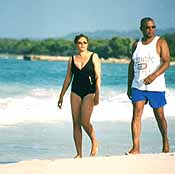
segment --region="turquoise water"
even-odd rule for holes
[[[66,92],[62,110],[57,109],[57,103],[58,95],[62,85],[65,75],[67,66],[67,62],[28,61],[13,59],[0,59],[0,138],[0,163],[4,163],[13,162],[30,159],[39,159],[66,158],[75,156],[75,150],[72,135],[72,128],[70,107],[69,98],[70,89]],[[131,146],[130,123],[132,115],[132,106],[126,94],[127,78],[127,64],[114,64],[102,63],[102,76],[101,99],[100,104],[96,106],[92,116],[92,121],[95,127],[98,140],[100,144],[99,156],[120,155],[127,151]],[[147,104],[143,113],[142,148],[142,153],[156,153],[161,152],[161,139],[152,111]],[[175,69],[172,65],[166,73],[167,87],[167,91],[166,95],[168,104],[165,107],[165,112],[168,119],[168,125],[170,141],[172,151],[175,151],[175,134],[174,95],[175,90],[174,79]],[[83,139],[83,148],[84,156],[89,156],[90,142],[85,133]]]
[[[69,122],[61,122],[59,123],[53,123],[49,124],[47,123],[17,124],[12,126],[4,127],[0,127],[0,135],[1,139],[0,144],[0,163],[10,163],[24,160],[39,159],[71,158],[72,158],[76,155],[72,134],[72,124]],[[109,121],[107,122],[94,122],[94,126],[96,131],[96,135],[99,143],[99,151],[97,156],[107,156],[122,155],[131,148],[130,122],[113,122]],[[154,119],[148,119],[143,121],[142,127],[141,142],[141,153],[161,153],[161,138],[156,123]],[[175,119],[170,118],[172,119],[168,119],[169,131],[169,138],[171,147],[171,151],[175,151],[175,138],[174,134],[175,130]],[[90,142],[86,134],[83,132],[83,156],[88,157],[90,153]]]

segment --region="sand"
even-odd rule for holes
[[[31,55],[30,58],[31,56],[31,60],[40,60],[55,61],[68,61],[70,57],[71,56],[67,57],[69,56],[65,57],[67,56],[54,56],[38,55]],[[104,63],[118,63],[127,64],[131,61],[130,60],[129,58],[110,58],[110,57],[106,59],[102,58],[101,57],[101,62]],[[175,61],[171,61],[170,63],[171,65],[175,65]]]
[[[162,154],[152,154],[126,155],[119,156],[101,157],[87,157],[80,159],[60,159],[38,160],[24,161],[16,163],[10,164],[0,164],[0,173],[3,174],[75,174],[96,174],[94,173],[101,174],[175,174],[175,153],[169,153],[165,154],[161,153]]]

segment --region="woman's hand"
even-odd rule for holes
[[[95,93],[94,100],[94,105],[98,105],[99,103],[99,93]]]
[[[61,110],[62,107],[63,99],[61,96],[58,101],[58,106]]]

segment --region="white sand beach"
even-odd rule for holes
[[[10,164],[0,164],[0,173],[3,174],[41,174],[39,173],[46,174],[83,174],[92,174],[96,173],[105,174],[129,174],[127,173],[134,174],[174,174],[175,170],[175,153],[169,153],[165,154],[162,153],[158,154],[150,154],[128,155],[130,156],[124,155],[120,156],[100,157],[88,158],[88,157],[80,159],[60,159],[38,160],[24,161],[16,163]]]

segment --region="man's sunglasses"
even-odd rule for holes
[[[146,26],[145,29],[155,29],[157,27],[155,26]]]

